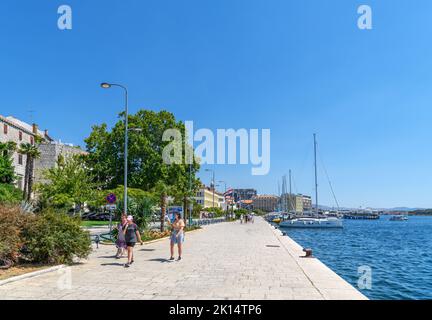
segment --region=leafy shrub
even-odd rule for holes
[[[243,215],[243,216],[247,214],[248,214],[248,210],[244,209],[239,209],[235,211],[235,213],[236,219],[240,219],[241,215]]]
[[[156,202],[154,198],[145,194],[140,196],[132,196],[128,197],[128,214],[133,216],[135,222],[141,231],[147,230],[152,219],[152,216],[155,210],[154,209]],[[123,201],[121,198],[118,204],[116,215],[116,218],[120,219],[121,213],[124,212],[124,206]]]
[[[22,199],[23,195],[21,191],[13,186],[14,185],[0,183],[0,203],[12,204],[16,204],[20,202]]]
[[[91,242],[88,232],[83,231],[80,227],[80,219],[70,217],[63,213],[46,212],[39,215],[28,229],[26,233],[26,247],[31,257],[34,262],[55,264],[62,263],[72,263],[75,256],[79,258],[86,258],[91,251]]]
[[[35,218],[31,215],[26,215],[21,212],[18,207],[4,206],[0,206],[0,267],[9,267],[18,261],[20,254],[20,250],[25,241],[23,231],[32,221]]]

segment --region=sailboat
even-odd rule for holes
[[[343,228],[343,220],[337,217],[320,217],[318,210],[318,190],[317,167],[317,151],[316,134],[314,134],[314,156],[315,178],[315,198],[316,202],[315,209],[315,216],[309,217],[304,217],[304,216],[280,222],[279,226],[283,228]]]
[[[394,215],[396,216],[393,216],[388,220],[393,221],[408,221],[408,216],[406,215]]]

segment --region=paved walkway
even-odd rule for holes
[[[169,248],[167,240],[136,247],[135,265],[128,269],[123,268],[124,259],[120,261],[112,258],[115,250],[114,246],[102,246],[94,251],[89,260],[82,264],[69,268],[70,280],[64,270],[49,273],[0,286],[0,299],[193,299],[329,299],[366,299],[359,292],[316,259],[299,258],[303,253],[301,247],[260,218],[256,218],[255,224],[225,223],[208,226],[202,230],[186,234],[185,251],[182,262],[168,262]]]

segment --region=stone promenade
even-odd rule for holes
[[[101,246],[93,252],[88,261],[69,268],[6,284],[0,286],[0,299],[125,299],[129,300],[148,299],[241,299],[275,299],[279,300],[300,299],[366,299],[363,295],[328,268],[317,259],[299,258],[303,255],[302,248],[288,237],[282,235],[261,218],[256,218],[254,224],[224,223],[208,226],[202,230],[186,234],[183,261],[169,262],[169,243],[167,239],[135,248],[135,264],[127,270],[123,266],[125,260],[114,260],[115,247],[111,246]]]

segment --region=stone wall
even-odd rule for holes
[[[84,154],[84,151],[78,147],[65,144],[58,142],[53,142],[49,143],[44,143],[38,146],[41,153],[40,158],[35,161],[35,178],[36,182],[44,182],[42,175],[44,170],[52,168],[56,166],[58,158],[61,155],[66,158],[75,155]]]

